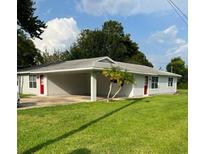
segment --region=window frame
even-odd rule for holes
[[[159,87],[158,82],[159,84],[159,77],[155,76],[152,76],[151,81],[151,89],[158,89]]]
[[[168,87],[173,87],[173,81],[174,81],[173,77],[169,77],[168,80]]]
[[[37,76],[35,75],[29,75],[29,88],[37,88]]]

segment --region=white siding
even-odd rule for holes
[[[166,76],[159,76],[158,79],[158,88],[156,89],[151,89],[151,76],[148,78],[150,79],[149,82],[150,82],[149,87],[149,94],[156,94],[171,93],[175,93],[177,90],[177,78],[175,77],[173,77],[173,84],[172,88],[171,86],[168,86],[168,78],[170,77]]]
[[[75,94],[80,95],[90,95],[90,73],[77,73],[73,74],[63,73],[55,73],[44,75],[44,91],[45,95],[71,95]],[[144,94],[144,75],[141,75],[135,74],[135,83],[133,84],[125,84],[120,92],[117,96],[118,97],[134,97],[143,96]],[[173,85],[172,87],[168,86],[168,80],[169,76],[158,76],[158,88],[156,89],[151,89],[151,77],[153,76],[149,76],[148,83],[148,95],[158,94],[169,93],[175,93],[177,90],[177,78],[173,76]],[[40,79],[38,74],[37,76],[37,87],[35,88],[29,88],[29,75],[19,75],[18,86],[19,84],[19,92],[27,94],[31,94],[40,95]],[[97,96],[106,96],[109,89],[109,83],[108,79],[103,76],[102,74],[98,73],[97,74]],[[117,89],[117,85],[115,84],[113,85],[112,94],[111,93],[112,96]]]
[[[88,73],[80,74],[69,74],[59,73],[57,74],[47,74],[47,77],[48,95],[75,95],[73,94],[80,95],[89,95],[90,93],[90,74]]]
[[[173,77],[173,85],[172,87],[168,86],[168,78],[170,77],[166,76],[158,76],[158,88],[156,89],[151,89],[152,76],[148,76],[148,95],[158,94],[169,93],[175,93],[177,90],[177,78],[175,77]],[[143,96],[144,94],[144,81],[145,76],[143,75],[135,75],[135,83],[133,87],[133,95],[134,97]]]
[[[18,82],[19,92],[25,94],[32,94],[37,95],[39,94],[39,90],[40,88],[39,89],[40,83],[39,78],[37,78],[37,84],[36,88],[29,88],[29,75],[19,75],[18,78]]]
[[[133,95],[134,97],[143,96],[144,94],[144,82],[145,78],[144,80],[145,76],[143,75],[135,75],[135,82],[133,86]]]

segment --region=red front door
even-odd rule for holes
[[[44,76],[42,75],[40,75],[40,94],[44,94]]]
[[[145,76],[144,85],[144,95],[147,95],[148,87],[148,76]]]

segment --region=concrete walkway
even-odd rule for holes
[[[17,109],[23,109],[36,108],[49,106],[62,105],[67,104],[71,104],[83,102],[90,102],[90,96],[74,95],[69,95],[71,96],[65,95],[67,96],[31,96],[28,98],[22,98],[21,101],[20,107]],[[124,97],[119,97],[121,98],[116,98],[113,100],[119,100],[128,99],[130,98]],[[106,101],[106,98],[104,97],[97,97],[97,100],[102,100]],[[142,97],[135,97],[131,98],[130,99],[140,98],[144,98]]]
[[[70,104],[82,102],[89,102],[90,100],[90,96],[73,95],[69,96],[32,96],[28,98],[22,98],[21,100],[21,104],[19,108],[17,109],[25,109],[38,107],[53,106],[63,104]]]

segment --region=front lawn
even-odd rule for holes
[[[187,91],[183,90],[175,95],[164,95],[149,97],[149,98],[118,101],[111,103],[100,102],[92,103],[84,103],[60,106],[22,110],[18,110],[18,153],[38,153],[47,154],[56,153],[87,154],[92,153],[96,154],[103,153],[117,154],[144,153],[178,154],[187,153],[188,139],[188,104]]]
[[[21,92],[20,97],[21,98],[30,98],[32,96],[36,96],[33,94],[22,94]]]

